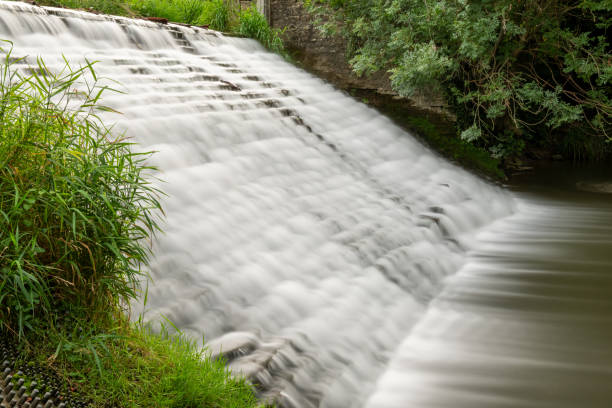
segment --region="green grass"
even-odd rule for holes
[[[207,18],[212,12],[211,10],[219,3],[223,4],[222,1],[183,0],[129,0],[129,7],[143,16],[152,17],[159,17],[168,19],[170,21],[196,25],[202,25],[207,24]]]
[[[94,408],[129,407],[175,407],[179,408],[202,407],[254,407],[258,405],[250,384],[243,379],[230,377],[223,360],[212,360],[196,344],[179,333],[171,336],[162,326],[161,333],[154,333],[150,327],[140,324],[131,324],[119,319],[119,327],[96,332],[63,332],[41,342],[33,342],[23,349],[24,358],[50,370],[62,379],[67,389],[73,390],[80,399],[86,399]]]
[[[237,33],[246,37],[258,40],[263,46],[276,53],[286,56],[286,54],[281,37],[280,36],[283,31],[271,28],[263,15],[257,11],[256,7],[252,6],[248,9],[244,10],[240,13],[238,26],[236,30]]]
[[[252,407],[257,403],[250,385],[243,380],[231,378],[222,361],[212,361],[193,343],[180,334],[171,337],[163,328],[159,336],[141,324],[130,324],[126,319],[125,306],[138,295],[138,284],[147,277],[140,268],[148,262],[150,238],[159,229],[155,220],[162,215],[158,199],[160,194],[144,176],[154,171],[144,163],[151,153],[133,153],[129,142],[121,135],[114,135],[98,116],[101,111],[113,111],[101,104],[102,95],[111,89],[101,86],[92,62],[78,68],[67,64],[58,72],[50,70],[41,59],[26,71],[16,71],[11,46],[7,43],[3,49],[4,59],[0,65],[0,335],[19,345],[22,358],[56,372],[69,388],[75,389],[96,407]]]

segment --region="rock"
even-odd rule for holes
[[[254,334],[247,332],[230,332],[205,344],[211,354],[211,358],[215,359],[221,356],[225,357],[229,361],[249,353],[259,347],[260,343],[258,338]]]
[[[222,80],[219,82],[223,83],[228,90],[237,91],[241,91],[241,88],[234,84],[230,82],[225,80]]]

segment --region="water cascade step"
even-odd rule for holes
[[[478,358],[489,366],[501,365],[498,371],[470,371],[469,356],[461,354],[461,339],[476,339],[464,330],[479,330],[478,322],[486,322],[484,336],[494,331],[504,312],[493,317],[459,309],[471,299],[486,302],[497,293],[512,296],[512,285],[522,285],[503,275],[500,283],[488,284],[496,273],[527,274],[530,269],[474,266],[479,253],[487,250],[503,232],[495,228],[497,220],[515,219],[528,226],[541,219],[538,208],[442,159],[382,115],[269,52],[252,40],[226,37],[210,30],[3,1],[0,5],[0,38],[14,42],[14,54],[25,73],[41,56],[51,70],[60,70],[65,58],[73,64],[94,61],[97,74],[123,93],[107,94],[103,102],[122,114],[101,113],[104,120],[139,144],[133,148],[157,153],[149,161],[161,170],[155,183],[168,194],[162,201],[167,216],[162,233],[154,242],[147,305],[134,305],[134,310],[153,322],[165,317],[187,334],[204,342],[214,356],[224,354],[232,371],[250,377],[264,400],[272,400],[282,407],[440,407],[515,406],[511,397],[485,399],[495,405],[477,404],[482,379],[490,394],[501,387],[488,373],[504,378],[503,367],[520,367],[520,344],[507,337],[512,351],[505,362],[491,357],[505,345],[501,330]],[[472,377],[459,382],[463,366]],[[479,297],[468,296],[471,281]],[[511,318],[509,327],[527,330]],[[448,299],[464,299],[468,300],[448,306]],[[519,390],[524,385],[518,377],[514,383]],[[510,234],[510,241],[525,238]]]

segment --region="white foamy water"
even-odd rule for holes
[[[404,406],[405,397],[386,381],[401,385],[420,374],[389,360],[406,340],[432,299],[438,295],[446,280],[461,268],[479,230],[514,211],[515,198],[436,156],[382,115],[265,50],[252,40],[224,37],[212,31],[101,16],[79,12],[2,2],[0,6],[0,37],[13,41],[15,57],[27,57],[22,64],[32,64],[39,55],[52,70],[62,67],[62,55],[73,64],[94,60],[97,74],[117,81],[122,94],[107,94],[104,102],[123,114],[104,116],[140,144],[139,149],[157,151],[151,162],[160,168],[160,187],[168,194],[162,201],[167,216],[162,233],[155,242],[146,316],[153,321],[163,315],[192,337],[205,338],[212,352],[225,351],[232,369],[249,376],[260,387],[262,398],[272,398],[282,406],[321,407],[376,406]]]

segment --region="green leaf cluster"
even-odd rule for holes
[[[603,147],[612,137],[610,121],[612,60],[609,42],[612,4],[610,0],[365,0],[314,0],[306,3],[312,11],[332,19],[349,42],[350,62],[357,73],[368,74],[378,71],[388,71],[391,75],[392,86],[400,95],[409,96],[423,89],[435,89],[445,94],[458,117],[459,131],[464,139],[488,149],[494,156],[520,152],[525,143],[560,143],[565,138],[579,133],[584,140],[598,140]]]

